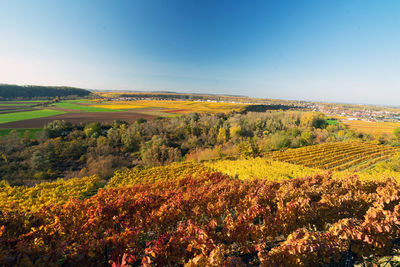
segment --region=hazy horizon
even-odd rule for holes
[[[400,38],[398,31],[400,24],[398,13],[400,2],[352,1],[181,1],[79,1],[57,2],[41,1],[6,1],[2,2],[3,18],[0,24],[1,41],[0,45],[0,83],[31,85],[59,85],[95,89],[154,91],[172,91],[184,93],[225,94],[277,99],[385,105],[399,105],[396,97],[400,84],[400,78],[397,72],[400,66]]]

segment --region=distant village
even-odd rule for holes
[[[339,117],[346,117],[347,120],[360,120],[372,122],[382,121],[391,122],[400,122],[400,112],[390,111],[386,110],[383,108],[379,110],[370,109],[366,106],[361,108],[357,108],[353,107],[349,108],[344,107],[341,105],[334,105],[330,104],[328,105],[318,104],[314,104],[309,107],[315,111],[321,112],[327,115]]]

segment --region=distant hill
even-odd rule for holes
[[[53,97],[57,97],[77,96],[81,97],[89,95],[91,92],[87,90],[78,88],[70,87],[46,86],[36,86],[32,85],[24,86],[4,84],[0,84],[0,99],[6,100],[19,99],[33,99]]]
[[[292,105],[273,104],[268,105],[260,104],[258,105],[250,105],[246,107],[243,111],[243,113],[252,112],[265,112],[268,110],[282,110],[284,111],[292,109],[293,110],[304,109],[303,107]]]

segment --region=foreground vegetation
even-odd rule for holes
[[[396,252],[400,248],[397,239],[400,235],[400,186],[391,180],[363,182],[354,177],[334,178],[329,175],[317,175],[277,182],[255,179],[243,181],[218,174],[205,172],[195,176],[178,179],[164,179],[144,184],[133,182],[133,186],[102,189],[94,196],[86,199],[73,199],[62,205],[48,205],[34,212],[26,212],[16,207],[11,210],[3,210],[0,219],[0,263],[6,265],[18,264],[51,265],[75,265],[96,266],[108,263],[115,266],[140,265],[174,266],[178,265],[195,266],[240,266],[251,265],[274,266],[344,265],[348,262],[356,263],[377,261]]]

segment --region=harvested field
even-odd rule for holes
[[[140,118],[147,119],[152,119],[156,116],[149,115],[130,112],[93,112],[89,113],[69,113],[53,116],[41,118],[6,123],[0,124],[0,128],[41,128],[46,125],[46,124],[55,120],[64,120],[76,124],[91,122],[111,123],[115,120],[120,120],[129,122],[133,122]]]

